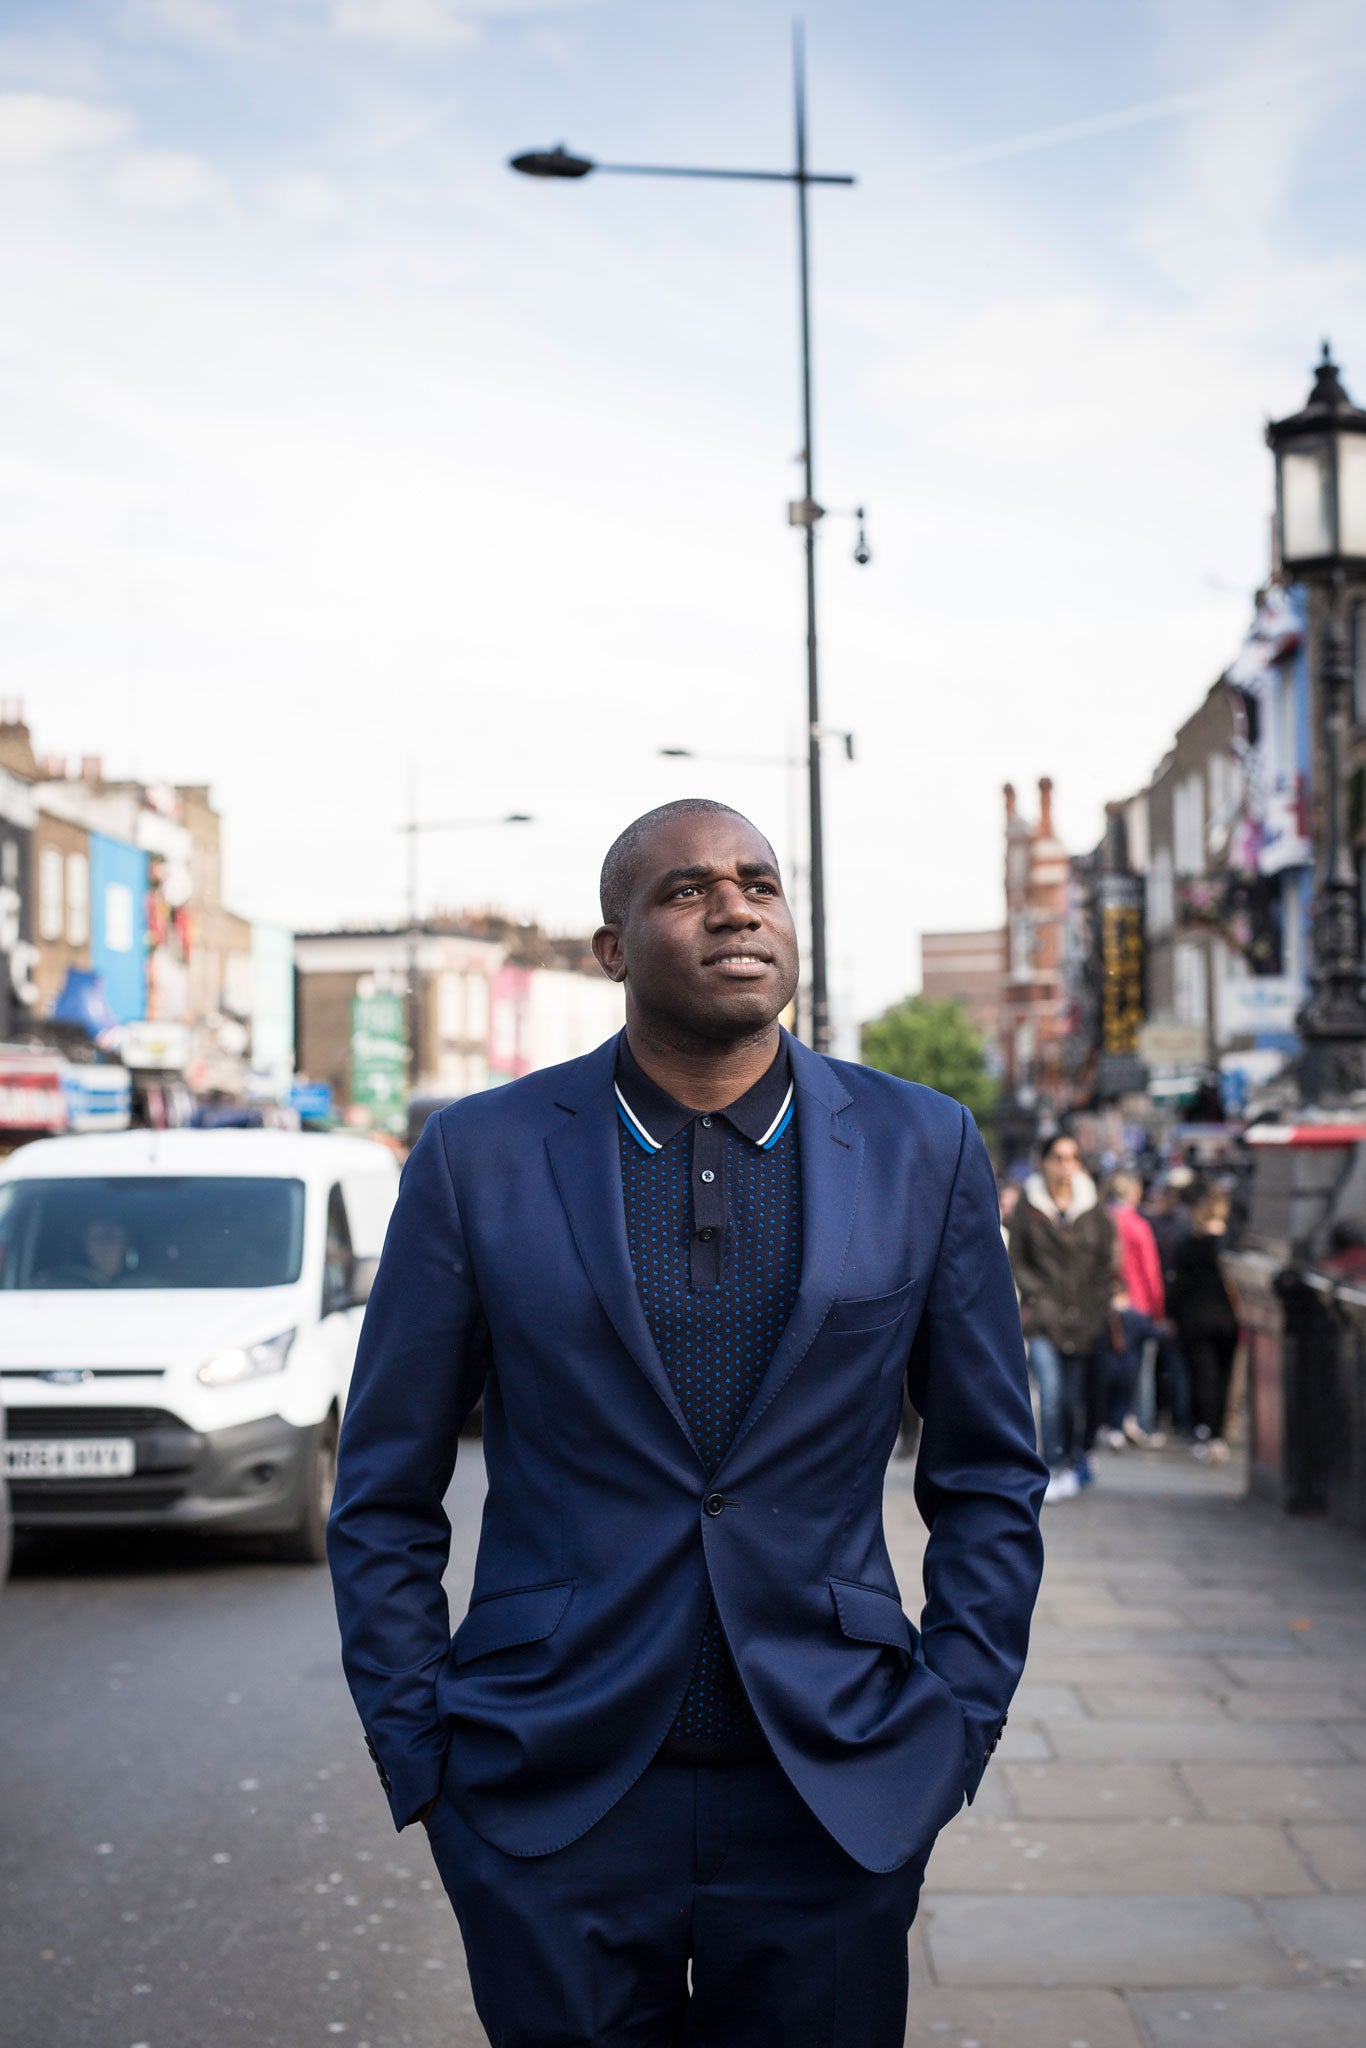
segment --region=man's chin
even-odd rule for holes
[[[721,991],[709,991],[710,1000],[700,1005],[687,1021],[699,1034],[723,1043],[760,1033],[771,1028],[782,1015],[790,999],[773,989],[737,987]]]

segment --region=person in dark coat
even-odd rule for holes
[[[1085,1455],[1086,1441],[1077,1442],[1076,1411],[1085,1404],[1088,1410],[1087,1436],[1099,1418],[1099,1404],[1092,1399],[1091,1363],[1118,1276],[1118,1243],[1113,1222],[1098,1200],[1094,1183],[1082,1167],[1076,1139],[1060,1131],[1045,1144],[1040,1170],[1029,1175],[1010,1230],[1010,1256],[1020,1300],[1030,1366],[1039,1395],[1041,1450],[1052,1472],[1045,1501],[1069,1499],[1080,1490],[1078,1463]]]
[[[1168,1303],[1190,1371],[1196,1458],[1212,1464],[1224,1463],[1229,1456],[1225,1436],[1228,1396],[1238,1339],[1238,1314],[1220,1267],[1229,1207],[1228,1195],[1216,1189],[1204,1197],[1196,1206],[1193,1231],[1176,1247]]]

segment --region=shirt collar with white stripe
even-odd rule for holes
[[[619,1119],[641,1150],[653,1155],[703,1113],[679,1103],[646,1074],[631,1053],[624,1029],[618,1040],[614,1095]],[[711,1116],[724,1119],[759,1150],[772,1151],[790,1125],[794,1106],[794,1085],[785,1033],[769,1070],[737,1100]]]

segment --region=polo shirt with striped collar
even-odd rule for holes
[[[791,1065],[785,1037],[769,1070],[743,1096],[723,1110],[704,1114],[678,1103],[644,1073],[621,1033],[615,1080],[624,1207],[629,1250],[646,1320],[708,1475],[716,1470],[749,1409],[795,1302],[801,1263],[800,1175]],[[767,1751],[727,1651],[714,1608],[708,1616],[689,1688],[660,1756],[679,1761],[738,1761]]]

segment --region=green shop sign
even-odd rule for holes
[[[353,1104],[368,1111],[373,1125],[399,1135],[406,1128],[406,1106],[408,1055],[404,1001],[401,995],[389,993],[353,997],[351,1008],[351,1097]]]

